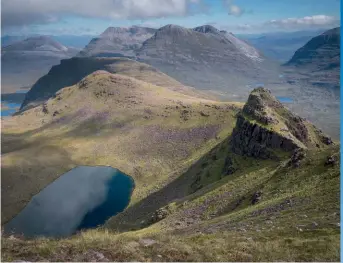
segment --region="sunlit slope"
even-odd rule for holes
[[[61,90],[45,103],[11,118],[7,118],[2,121],[2,222],[5,223],[22,209],[32,196],[67,170],[78,165],[109,165],[119,169],[134,178],[136,186],[131,203],[135,203],[162,187],[175,178],[195,160],[230,134],[235,124],[235,114],[239,108],[240,104],[217,102],[187,95],[193,93],[192,89],[181,87],[178,93],[179,88],[159,86],[120,74],[113,74],[103,71],[97,71],[81,80],[78,84]],[[127,72],[135,69],[129,68]]]
[[[48,74],[47,74],[41,78],[35,83],[27,94],[21,108],[23,110],[39,104],[52,97],[56,92],[65,87],[74,85],[88,75],[98,70],[105,70],[111,73],[115,73],[130,76],[156,85],[160,85],[196,96],[206,96],[204,93],[198,92],[190,88],[186,88],[179,82],[149,65],[126,58],[98,58],[74,57],[74,58],[62,60],[60,64],[52,67]]]
[[[291,113],[274,98],[268,90],[259,88],[253,91],[243,108],[234,110],[233,105],[195,99],[161,88],[159,100],[150,101],[151,94],[156,94],[156,86],[149,86],[140,98],[149,103],[153,118],[140,121],[136,119],[125,133],[142,132],[157,121],[166,126],[160,131],[183,124],[176,130],[180,135],[181,128],[200,131],[204,124],[217,126],[220,121],[226,120],[216,138],[203,141],[202,146],[197,146],[197,137],[194,133],[182,142],[192,154],[178,159],[184,149],[175,137],[176,133],[171,131],[159,148],[150,129],[149,136],[138,136],[149,148],[136,154],[116,142],[112,135],[99,133],[100,139],[94,141],[101,145],[101,137],[106,138],[106,145],[113,145],[122,155],[117,155],[115,151],[105,150],[107,157],[95,154],[97,160],[119,164],[119,168],[132,174],[137,184],[132,202],[126,211],[108,221],[104,228],[84,232],[75,236],[62,240],[43,239],[28,241],[15,238],[3,239],[3,260],[98,261],[339,261],[340,245],[340,217],[339,190],[340,144],[332,141],[307,121]],[[48,102],[47,109],[56,109],[57,99],[61,96],[60,101],[72,100],[74,91],[83,100],[92,96],[92,83],[100,84],[115,77],[116,81],[128,81],[125,77],[99,73],[91,75],[87,85],[82,89],[82,82],[77,86],[65,89],[54,99]],[[40,131],[36,139],[63,133],[54,139],[59,148],[70,139],[65,135],[70,129],[66,127],[53,131],[51,127]],[[75,138],[78,143],[72,145],[74,153],[64,146],[73,159],[79,161],[83,153],[77,151],[91,152],[89,142],[83,139],[85,135]],[[155,111],[162,102],[170,108],[173,104],[169,99],[171,95],[177,97],[182,103],[174,104],[175,112],[167,117],[159,116]],[[131,163],[139,163],[140,170],[130,170],[124,162],[124,154],[131,157]],[[187,121],[181,120],[177,110],[185,109],[193,113]],[[140,141],[134,136],[128,135],[132,141],[130,147],[135,150]],[[114,133],[128,143],[127,138],[114,128]],[[18,159],[21,149],[9,154]],[[46,122],[51,123],[52,116],[46,113]],[[130,110],[140,108],[138,102]],[[27,114],[42,115],[29,110]],[[133,82],[130,91],[136,90]],[[172,122],[168,123],[163,118],[168,118]],[[30,142],[26,141],[30,152]],[[154,166],[153,160],[160,163]],[[94,100],[90,105],[95,108]],[[239,144],[243,150],[238,151]],[[169,172],[169,177],[163,176]]]

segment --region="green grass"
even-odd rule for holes
[[[340,242],[339,213],[339,161],[331,166],[324,165],[328,156],[333,155],[338,161],[340,144],[326,147],[306,149],[306,156],[297,168],[288,165],[289,154],[280,150],[275,150],[281,161],[259,160],[230,153],[229,140],[241,105],[212,101],[195,97],[126,77],[113,75],[90,76],[88,89],[79,90],[77,86],[61,90],[61,100],[53,99],[48,101],[49,114],[44,115],[39,107],[3,122],[2,190],[4,223],[19,211],[32,196],[65,171],[76,165],[111,165],[132,176],[136,186],[129,207],[122,213],[110,219],[102,228],[86,231],[65,239],[41,239],[27,240],[11,237],[2,237],[2,261],[24,260],[33,261],[268,261],[339,261]],[[110,118],[104,121],[74,118],[74,113],[86,106],[95,110],[89,117],[94,117],[99,112],[110,111]],[[168,210],[168,217],[156,223],[149,221],[153,213],[162,206]],[[216,132],[203,141],[203,134],[191,133],[193,129],[201,130],[209,125],[218,126]],[[94,94],[99,88],[118,93],[115,98],[96,99]],[[56,110],[61,110],[61,117],[72,117],[71,124],[55,124],[52,114]],[[226,159],[231,158],[235,172],[229,175],[224,173]],[[262,191],[261,201],[252,205],[252,196],[258,191]],[[193,134],[186,140],[179,139],[184,132]],[[155,243],[148,246],[144,245],[145,239],[152,239]],[[318,135],[314,129],[311,138],[317,140]],[[188,111],[186,121],[182,114],[183,109]],[[63,110],[64,103],[69,106],[68,110]],[[157,140],[162,133],[164,140]]]

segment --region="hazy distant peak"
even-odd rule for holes
[[[123,33],[129,32],[128,31],[128,29],[123,27],[109,27],[99,36],[106,36],[114,34]]]
[[[183,31],[189,30],[181,26],[173,24],[169,24],[167,25],[166,25],[162,27],[159,29],[157,30],[160,31],[168,31],[181,30],[185,30]]]
[[[21,41],[16,42],[8,46],[4,47],[4,51],[58,51],[63,52],[68,51],[68,48],[59,43],[51,38],[47,36],[33,36],[35,37],[30,37]]]
[[[203,26],[196,27],[192,30],[203,33],[212,33],[216,34],[220,32],[219,30],[214,27],[210,25],[201,25]]]
[[[157,30],[155,29],[147,27],[133,26],[131,27],[109,27],[99,36],[102,37],[110,37],[115,35],[119,35],[126,34],[134,35],[155,34],[153,33]]]
[[[188,35],[192,33],[192,30],[185,28],[184,27],[172,24],[168,24],[168,25],[162,27],[157,30],[156,34],[161,35],[166,35],[170,36],[177,35]]]

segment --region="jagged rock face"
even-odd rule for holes
[[[243,116],[239,115],[237,119],[237,123],[235,128],[230,142],[231,150],[235,153],[244,156],[259,158],[263,159],[276,158],[271,149],[281,149],[287,151],[291,151],[299,147],[292,139],[286,138],[259,125],[255,123],[254,124],[247,120]]]
[[[270,94],[269,90],[264,91],[266,92],[256,94],[252,93],[249,97],[247,102],[243,108],[243,113],[244,113],[262,123],[266,125],[273,124],[277,124],[278,120],[272,116],[268,114],[267,109],[268,106],[280,108],[281,107],[283,107],[281,103],[277,101],[272,100],[269,106],[268,104],[267,106],[268,98],[263,98],[264,93],[267,92]]]
[[[272,96],[271,91],[264,88],[256,88],[250,95],[247,102],[243,108],[243,114],[265,125],[275,125],[279,123],[281,118],[284,122],[285,126],[284,130],[289,132],[298,139],[302,143],[306,144],[309,138],[308,130],[302,118],[295,115],[284,107],[276,98]]]
[[[318,147],[332,143],[331,139],[326,136],[309,122],[291,112],[280,103],[276,98],[272,96],[270,91],[264,88],[256,88],[251,93],[247,102],[238,116],[236,126],[233,132],[230,144],[233,152],[240,155],[265,159],[270,158],[276,158],[274,149],[280,149],[284,151],[289,152],[299,148],[314,147]]]

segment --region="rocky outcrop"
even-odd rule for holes
[[[252,91],[247,102],[237,117],[237,122],[230,141],[230,145],[231,151],[237,154],[245,156],[265,159],[272,158],[277,158],[280,150],[290,153],[297,149],[309,147],[321,147],[327,145],[332,144],[332,140],[306,120],[296,115],[283,106],[274,96],[272,96],[270,90],[259,87]],[[294,164],[298,165],[298,160],[295,160]],[[295,158],[299,157],[296,152]]]
[[[263,124],[268,125],[273,124],[277,124],[279,121],[268,113],[266,109],[266,100],[260,95],[264,93],[251,93],[249,97],[247,102],[243,108],[243,113],[262,123]],[[282,104],[277,101],[276,100],[273,106],[276,107],[282,107]],[[270,95],[270,90],[260,88],[255,90],[258,91],[259,89],[263,92],[268,92]]]
[[[304,150],[302,149],[295,149],[293,153],[289,162],[289,165],[295,167],[299,167],[301,162],[306,156],[306,154]]]
[[[157,210],[156,210],[152,216],[151,219],[151,223],[155,223],[160,221],[167,217],[169,213],[169,211],[165,208],[161,208]]]
[[[285,137],[279,134],[250,121],[245,119],[242,115],[238,116],[236,126],[232,135],[230,144],[232,152],[241,155],[245,156],[265,159],[272,158],[277,158],[273,153],[272,149],[281,149],[289,152],[299,147],[293,140]]]

